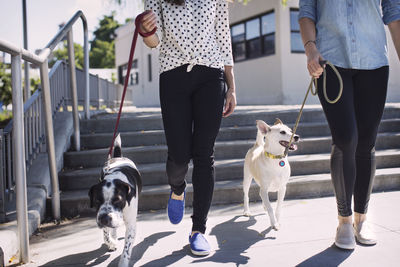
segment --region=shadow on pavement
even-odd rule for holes
[[[352,254],[354,250],[344,250],[337,248],[334,244],[330,247],[329,247],[323,251],[309,258],[297,265],[295,266],[298,267],[318,267],[322,266],[327,267],[334,267],[338,266],[344,261]]]
[[[110,254],[106,254],[108,250],[107,246],[103,244],[101,247],[93,251],[75,254],[66,256],[49,262],[41,266],[45,267],[50,266],[72,266],[76,267],[99,266],[105,261],[112,255]]]
[[[161,257],[163,258],[156,259],[141,266],[144,267],[164,266],[169,266],[175,263],[186,256],[189,252],[189,245],[187,245],[182,248],[182,249],[174,251],[169,255],[165,256]]]
[[[216,236],[219,248],[211,257],[204,258],[193,261],[193,263],[207,262],[226,263],[234,263],[236,266],[248,264],[249,257],[242,255],[244,253],[253,245],[258,242],[265,239],[275,239],[275,237],[266,237],[271,230],[271,226],[261,233],[257,231],[249,228],[257,222],[254,216],[249,217],[248,220],[240,221],[235,221],[239,218],[244,216],[236,216],[227,221],[217,225],[211,230],[210,235],[214,235]],[[265,214],[255,215],[260,216]]]
[[[157,243],[158,240],[168,236],[176,232],[173,231],[169,231],[167,232],[161,232],[153,234],[147,237],[141,242],[133,247],[133,256],[131,261],[130,262],[131,266],[132,266],[142,258],[147,249]],[[119,256],[113,260],[108,266],[110,267],[114,266],[118,266],[118,261],[119,263],[120,256]]]

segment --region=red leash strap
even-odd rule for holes
[[[142,37],[147,37],[152,35],[156,32],[157,28],[154,28],[151,32],[147,33],[141,32],[140,28],[140,24],[143,18],[149,11],[145,11],[136,17],[135,22],[135,29],[132,41],[129,58],[127,71],[124,82],[124,89],[122,94],[120,106],[118,115],[115,127],[111,144],[109,149],[108,156],[110,159],[113,149],[114,143],[118,129],[121,114],[127,88],[129,80],[130,73],[132,65],[133,59],[134,54],[138,36],[139,33]]]

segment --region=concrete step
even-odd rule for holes
[[[249,126],[254,125],[255,121],[260,119],[265,121],[268,123],[273,123],[277,117],[287,124],[291,124],[295,122],[299,111],[298,109],[287,109],[289,108],[281,105],[281,109],[270,109],[266,105],[265,110],[248,108],[249,109],[236,110],[234,114],[222,120],[222,127]],[[163,129],[162,121],[160,112],[138,113],[128,113],[122,113],[122,118],[119,125],[119,131],[122,132],[157,130]],[[117,114],[110,114],[112,115],[98,116],[88,120],[81,120],[80,122],[81,134],[92,133],[101,133],[112,132],[115,126]],[[321,108],[319,107],[312,107],[310,108],[306,106],[302,114],[301,122],[325,122],[326,120]],[[393,106],[386,106],[383,116],[383,119],[399,118],[400,109]]]
[[[78,152],[74,151],[66,152],[64,155],[64,167],[68,169],[99,167],[103,165],[107,158],[108,148],[103,148],[101,149],[97,149],[81,151]],[[153,145],[151,146],[147,146],[127,147],[123,148],[123,155],[129,158],[138,164],[153,163],[157,163],[164,162],[167,157],[167,147],[164,145]],[[218,159],[244,158],[249,148],[253,146],[255,141],[251,140],[221,141],[216,143],[215,148],[215,158]],[[316,137],[314,138],[302,138],[298,146],[298,150],[290,153],[292,155],[326,153],[330,152],[331,148],[331,137]],[[400,148],[400,133],[384,133],[378,135],[376,149]]]
[[[149,130],[145,131],[121,132],[121,136],[124,147],[154,145],[166,145],[164,131],[162,130]],[[257,131],[255,123],[252,126],[226,127],[221,128],[216,140],[218,141],[249,140],[254,139]],[[106,133],[81,134],[81,147],[85,150],[103,148],[109,147],[113,134],[110,132]],[[324,122],[302,122],[298,127],[297,132],[302,138],[324,136],[330,136],[330,131],[328,125]],[[381,122],[379,129],[379,133],[388,132],[400,132],[400,119],[388,119]],[[289,128],[293,128],[294,124],[288,124]]]
[[[290,155],[289,159],[291,166],[291,171],[293,176],[323,173],[330,173],[330,153],[324,154],[296,155]],[[96,184],[100,176],[101,167],[64,171],[59,176],[60,186],[61,190],[69,190],[88,189],[91,185]],[[237,159],[215,160],[215,176],[217,181],[242,179],[244,158]],[[141,173],[144,185],[160,185],[167,184],[167,180],[165,172],[165,163],[153,163],[149,164],[139,164],[137,165]],[[400,149],[392,149],[390,150],[379,150],[376,152],[377,168],[391,168],[400,167]],[[192,165],[190,166],[186,181],[191,182]]]
[[[292,176],[287,187],[286,199],[320,197],[333,195],[333,189],[329,174],[314,174],[316,175],[298,176]],[[89,208],[88,190],[77,190],[75,191],[67,191],[61,192],[61,213],[63,217],[73,217],[80,214],[94,214],[94,210]],[[139,199],[139,210],[154,210],[166,208],[167,201],[170,190],[168,185],[160,185],[158,186],[144,186]],[[216,181],[213,199],[213,204],[242,203],[243,201],[242,180],[232,180],[230,181]],[[396,190],[400,190],[400,168],[390,168],[386,169],[377,169],[374,185],[374,191]],[[260,201],[258,186],[253,182],[250,191],[250,201]],[[193,195],[192,184],[188,184],[186,196],[186,205],[191,206]],[[272,193],[270,196],[272,200],[276,200],[276,193]]]

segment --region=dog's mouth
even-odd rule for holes
[[[294,151],[297,150],[297,145],[294,143],[291,144],[289,148],[288,145],[289,147],[289,143],[288,141],[284,141],[282,140],[278,142],[282,145],[282,146],[286,148],[288,147],[290,151]]]

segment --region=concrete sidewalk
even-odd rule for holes
[[[370,247],[358,245],[354,251],[343,251],[332,245],[337,225],[335,199],[332,197],[315,199],[285,200],[281,219],[282,227],[279,231],[270,230],[268,217],[264,212],[260,202],[251,203],[251,210],[254,216],[249,218],[241,216],[243,207],[239,205],[214,206],[209,215],[207,236],[215,251],[210,255],[203,258],[192,256],[189,251],[188,236],[191,225],[191,210],[187,209],[183,222],[177,226],[171,225],[166,218],[165,211],[160,211],[141,213],[138,218],[137,235],[133,262],[135,266],[187,266],[191,265],[204,266],[307,266],[400,266],[400,215],[399,211],[400,191],[376,193],[371,196],[369,215],[372,226],[379,240],[378,245]],[[32,262],[23,266],[117,266],[123,243],[123,230],[119,231],[119,246],[117,252],[108,252],[102,241],[102,233],[97,227],[94,218],[80,218],[64,222],[58,226],[49,224],[42,226],[40,231],[31,238],[31,254]]]

